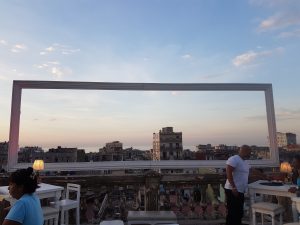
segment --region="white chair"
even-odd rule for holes
[[[264,224],[264,216],[265,214],[271,216],[272,221],[272,225],[275,225],[275,216],[278,215],[279,215],[280,219],[279,224],[281,225],[283,224],[282,219],[282,215],[284,211],[284,208],[280,205],[272,203],[264,202],[260,202],[252,204],[251,209],[252,207],[252,212],[253,224],[256,225],[256,213],[261,213],[262,220],[262,224]]]
[[[66,198],[66,199],[61,200],[58,202],[60,211],[61,213],[60,223],[63,224],[69,225],[69,218],[68,211],[71,209],[76,209],[76,225],[80,225],[80,186],[81,185],[68,183],[67,185]],[[70,192],[76,192],[76,200],[74,200],[70,199]]]
[[[59,209],[54,207],[45,207],[47,206],[43,207],[42,208],[44,219],[44,225],[58,225],[59,213]]]

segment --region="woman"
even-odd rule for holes
[[[35,191],[38,186],[37,183],[37,178],[33,172],[33,168],[29,167],[30,168],[18,170],[12,173],[9,179],[9,192],[11,196],[17,200],[11,208],[8,213],[2,225],[43,225],[43,214],[39,198],[34,194]]]

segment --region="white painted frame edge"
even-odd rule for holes
[[[11,117],[9,140],[8,163],[8,170],[11,171],[32,165],[28,163],[17,163],[18,151],[21,104],[22,89],[70,89],[93,90],[115,90],[138,91],[263,91],[265,94],[266,109],[268,129],[270,144],[270,159],[266,160],[251,160],[250,165],[257,167],[271,167],[279,165],[279,157],[276,139],[276,126],[274,104],[273,97],[272,84],[228,83],[125,83],[103,82],[84,82],[62,81],[38,81],[14,80],[12,92]],[[101,170],[134,169],[150,169],[159,168],[163,169],[172,168],[176,169],[189,168],[204,168],[211,167],[220,168],[225,167],[225,160],[167,160],[165,161],[130,161],[96,162],[57,163],[49,163],[45,164],[45,170],[50,171],[63,171],[70,170],[74,171],[95,170]]]

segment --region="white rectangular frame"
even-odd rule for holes
[[[270,159],[258,160],[250,160],[249,164],[255,167],[273,167],[279,165],[279,157],[276,139],[276,126],[274,105],[273,98],[272,84],[227,83],[125,83],[103,82],[84,82],[62,81],[35,81],[13,80],[11,116],[9,142],[8,161],[8,170],[11,171],[29,166],[32,166],[28,163],[17,163],[18,155],[19,133],[21,105],[22,89],[70,89],[93,90],[113,90],[136,91],[263,91],[265,95],[266,110],[268,129],[270,144]],[[174,169],[210,167],[221,168],[225,167],[225,160],[163,160],[161,161],[120,161],[98,162],[85,162],[63,163],[45,163],[45,170],[50,171],[64,171],[68,170],[72,171],[95,170],[142,169],[154,169],[159,168],[163,169],[174,168]]]

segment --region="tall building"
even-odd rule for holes
[[[278,147],[285,147],[289,145],[293,145],[297,144],[296,139],[296,134],[292,133],[285,133],[277,132],[277,143]]]
[[[175,160],[182,159],[183,155],[182,136],[182,132],[175,132],[173,131],[173,127],[165,127],[157,133],[153,133],[153,143],[152,160]]]
[[[18,153],[18,162],[21,163],[33,163],[35,159],[43,159],[44,155],[44,151],[41,147],[35,146],[25,146],[27,147],[22,147]]]
[[[123,150],[123,143],[122,143],[118,141],[114,141],[112,142],[106,143],[106,146],[105,144],[106,151],[111,152],[119,152]]]
[[[72,162],[85,161],[81,158],[83,157],[83,153],[82,149],[74,148],[70,148],[58,146],[57,148],[53,148],[49,149],[49,151],[44,154],[44,161],[47,162]],[[80,160],[78,157],[78,151],[79,152]]]
[[[7,165],[8,151],[8,142],[0,142],[0,169],[5,169]]]
[[[296,145],[297,143],[296,134],[292,133],[286,133],[287,141],[287,145]]]
[[[99,161],[123,161],[123,143],[118,141],[114,141],[112,142],[106,143],[105,147],[99,149]]]

